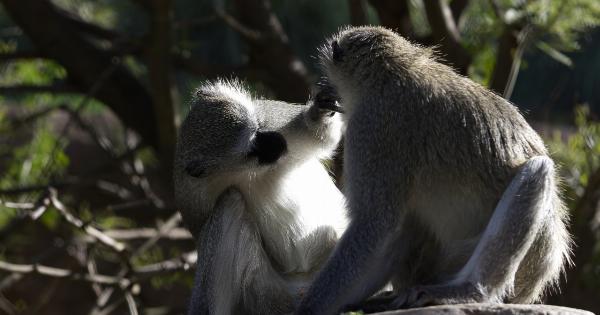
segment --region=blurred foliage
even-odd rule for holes
[[[575,111],[575,124],[576,130],[573,132],[555,131],[553,136],[548,142],[552,156],[560,163],[568,196],[568,201],[572,203],[577,201],[583,193],[588,182],[589,176],[595,172],[600,166],[600,122],[592,121],[589,117],[590,114],[588,106],[578,106]]]
[[[50,128],[47,123],[43,123],[34,124],[30,140],[20,145],[16,145],[7,140],[12,136],[11,132],[6,132],[9,128],[9,124],[4,112],[0,111],[0,130],[4,131],[0,139],[5,141],[0,141],[0,156],[6,163],[3,167],[3,172],[0,176],[0,189],[4,189],[34,185],[47,182],[53,177],[63,174],[69,163],[69,158],[62,149],[66,146],[65,139],[59,139],[56,134]],[[4,226],[18,211],[0,205],[0,228]],[[55,226],[56,222],[56,216],[51,214],[42,216],[41,221],[49,227]],[[28,201],[33,199],[31,195],[21,196],[21,199]]]

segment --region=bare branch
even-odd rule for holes
[[[152,246],[157,243],[159,239],[166,235],[172,230],[176,228],[181,222],[182,218],[179,212],[177,212],[170,217],[166,222],[159,227],[157,234],[139,247],[134,251],[131,258],[133,258],[144,252]]]
[[[0,200],[0,206],[3,206],[8,208],[17,209],[22,209],[20,210],[27,209],[32,209],[35,205],[32,203],[22,203],[16,202],[4,201]]]
[[[97,283],[107,285],[118,286],[122,288],[128,287],[131,282],[127,279],[104,275],[98,275],[100,274],[93,275],[85,273],[79,273],[66,269],[58,268],[37,264],[15,264],[3,261],[0,261],[0,270],[2,270],[14,273],[25,274],[37,274],[45,276],[60,278],[67,278],[73,280],[83,281]]]
[[[135,274],[138,275],[149,276],[169,272],[179,271],[183,271],[188,270],[196,264],[197,260],[197,255],[196,251],[192,251],[184,254],[179,257],[167,260],[153,264],[147,265],[140,267],[134,269]]]
[[[446,57],[447,61],[457,69],[459,73],[466,75],[471,61],[471,57],[467,50],[462,46],[460,33],[453,17],[452,12],[446,0],[424,0],[424,3],[429,24],[432,30],[433,36],[436,43],[440,43],[440,50]]]
[[[155,228],[138,228],[134,229],[125,229],[105,230],[104,233],[110,237],[116,240],[123,241],[128,241],[150,239],[155,238],[159,236],[163,239],[174,240],[193,240],[192,236],[187,229],[183,228],[174,228],[173,230],[166,232],[162,232]],[[90,243],[95,242],[94,238],[87,236],[83,238],[83,241]]]
[[[122,243],[115,240],[102,232],[98,229],[90,225],[85,223],[80,219],[72,214],[64,205],[63,203],[58,200],[56,190],[51,188],[50,191],[50,199],[52,204],[62,215],[67,221],[76,227],[80,229],[89,235],[95,238],[102,243],[107,246],[120,253],[126,250],[126,246]]]
[[[128,307],[128,309],[131,315],[136,315],[140,314],[138,312],[136,303],[134,298],[132,294],[128,291],[124,292],[125,299],[127,303]]]

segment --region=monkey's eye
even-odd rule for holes
[[[331,45],[332,47],[332,57],[333,61],[337,62],[341,62],[343,59],[343,51],[339,45],[337,41],[333,41]]]
[[[257,132],[251,151],[248,154],[249,157],[258,157],[258,164],[271,164],[275,162],[282,156],[287,152],[287,143],[284,137],[280,133],[274,132]]]

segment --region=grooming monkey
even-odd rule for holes
[[[198,252],[198,266],[188,314],[279,314],[292,312],[301,290],[308,285],[315,273],[326,260],[347,223],[344,198],[319,160],[331,156],[341,137],[341,115],[312,104],[302,105],[253,98],[239,82],[218,81],[204,85],[197,90],[190,112],[182,125],[177,146],[175,164],[175,197],[184,219],[197,240]]]
[[[436,61],[430,50],[414,45],[391,31],[380,27],[359,27],[342,30],[327,42],[321,50],[321,61],[329,81],[339,92],[345,120],[344,185],[350,219],[348,227],[330,258],[313,283],[297,309],[296,314],[332,314],[363,301],[390,280],[398,296],[385,307],[392,308],[473,302],[495,302],[528,303],[538,301],[546,289],[556,283],[565,263],[569,260],[571,240],[566,228],[567,213],[559,196],[554,166],[541,139],[509,102]]]

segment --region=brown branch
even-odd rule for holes
[[[151,10],[149,11],[151,28],[146,49],[146,64],[148,68],[148,76],[150,84],[150,90],[153,100],[153,111],[155,112],[153,124],[157,127],[158,135],[158,146],[160,158],[164,170],[170,170],[173,163],[172,158],[174,156],[176,135],[176,122],[178,119],[176,108],[173,103],[173,92],[175,88],[171,78],[171,38],[172,0],[150,0],[149,3]],[[164,173],[165,180],[169,181],[171,177],[169,173]],[[172,186],[167,184],[168,187]]]
[[[471,61],[471,57],[468,51],[462,46],[460,33],[453,17],[452,12],[446,0],[424,0],[424,4],[429,24],[431,28],[433,37],[436,44],[440,44],[439,49],[445,56],[446,61],[455,68],[461,74],[466,75]]]
[[[495,62],[490,81],[489,88],[498,94],[504,96],[507,100],[511,96],[519,71],[523,53],[525,49],[531,42],[533,35],[532,27],[523,27],[517,24],[505,24],[504,29],[500,37],[496,53]]]

